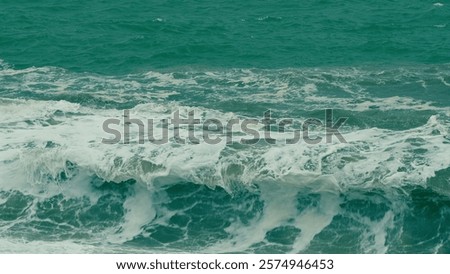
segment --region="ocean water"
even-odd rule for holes
[[[292,1],[174,1],[53,1],[1,0],[0,9],[0,252],[29,253],[450,253],[450,1]],[[139,143],[137,127],[132,128],[129,143],[104,144],[102,139],[112,137],[101,128],[105,120],[115,118],[124,126],[124,109],[134,118],[160,120],[169,118],[177,110],[184,118],[190,110],[200,119],[216,119],[225,123],[232,119],[261,119],[267,110],[271,110],[274,118],[324,119],[325,109],[333,109],[334,121],[341,117],[349,117],[340,130],[346,142],[332,142],[283,144],[281,135],[274,134],[275,143],[242,144],[233,142],[179,144],[172,136],[166,144]],[[168,127],[171,137],[176,128]]]

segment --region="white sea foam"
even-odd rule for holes
[[[368,229],[364,235],[364,237],[361,241],[361,246],[364,253],[374,253],[383,254],[388,251],[387,240],[387,236],[388,230],[394,228],[394,215],[392,211],[387,211],[381,220],[377,221],[372,221],[367,218],[359,218],[359,220],[365,222]]]
[[[251,184],[258,180],[289,181],[295,180],[296,176],[316,178],[320,176],[333,176],[343,188],[357,184],[364,186],[400,186],[404,184],[425,184],[428,179],[434,176],[435,172],[450,166],[448,138],[448,125],[444,117],[431,116],[427,124],[419,127],[400,131],[374,128],[364,129],[353,129],[343,133],[348,143],[341,143],[310,145],[303,142],[294,145],[246,146],[242,149],[236,149],[223,142],[216,145],[209,145],[204,143],[180,146],[173,143],[158,145],[150,143],[126,145],[122,144],[110,145],[101,143],[102,138],[110,137],[101,129],[103,121],[111,117],[121,118],[121,112],[117,110],[96,110],[65,102],[53,102],[11,100],[1,102],[9,114],[5,115],[7,123],[2,123],[1,130],[0,153],[5,164],[0,168],[3,175],[22,169],[27,175],[26,180],[40,182],[49,178],[56,179],[63,170],[67,173],[66,161],[76,164],[77,168],[85,169],[108,181],[120,182],[131,178],[150,185],[156,182],[166,182],[180,179],[228,188],[227,178],[230,174],[229,165],[240,166],[239,177],[243,184]],[[157,119],[168,118],[171,112],[181,106],[169,105],[161,108],[154,104],[138,106],[130,111],[133,117],[144,119],[150,117]],[[203,117],[221,117],[224,121],[236,116],[197,108]],[[54,120],[48,123],[41,122],[46,119]],[[181,109],[182,114],[191,108]],[[131,139],[137,136],[137,129]],[[55,146],[49,148],[49,143]]]
[[[310,110],[327,107],[363,111],[374,107],[383,110],[403,108],[412,109],[416,107],[423,109],[436,109],[436,101],[425,102],[415,97],[423,94],[422,89],[428,93],[447,87],[448,77],[450,70],[448,65],[373,69],[357,68],[300,69],[261,70],[257,69],[231,69],[219,71],[192,71],[164,72],[152,71],[142,74],[134,74],[118,76],[103,76],[85,73],[73,73],[60,68],[49,67],[18,69],[11,68],[3,63],[0,75],[3,93],[14,99],[18,93],[38,94],[50,99],[75,101],[93,105],[98,104],[112,108],[120,104],[131,106],[157,100],[165,100],[177,95],[177,101],[183,104],[192,105],[193,98],[201,98],[205,101],[226,103],[234,100],[238,100],[249,103],[261,103],[276,104],[268,107],[275,107],[281,103],[291,108],[299,108]],[[385,95],[390,89],[408,86],[412,95],[408,97],[392,96],[385,99]],[[378,90],[382,88],[386,89],[382,97],[375,97],[372,89]],[[205,105],[197,99],[195,103]]]
[[[282,102],[286,104],[302,102],[313,110],[330,105],[330,99],[322,92],[332,87],[342,96],[333,98],[332,105],[344,109],[358,111],[376,109],[380,111],[399,110],[428,110],[434,113],[425,124],[412,128],[399,130],[376,128],[348,128],[343,132],[347,143],[309,145],[302,142],[295,145],[257,145],[235,146],[222,142],[216,145],[198,144],[179,145],[172,143],[161,145],[135,143],[137,132],[132,132],[132,144],[102,145],[101,139],[109,137],[102,129],[102,123],[109,118],[123,119],[123,112],[110,106],[102,107],[62,100],[38,100],[0,99],[2,118],[0,122],[0,190],[16,190],[35,196],[38,201],[61,193],[66,197],[88,197],[93,205],[99,197],[89,185],[92,178],[119,183],[132,178],[137,181],[124,204],[126,212],[122,223],[110,231],[110,236],[101,239],[110,243],[121,243],[143,233],[143,227],[154,219],[157,215],[150,189],[175,182],[188,181],[213,187],[222,187],[231,192],[236,183],[246,186],[258,185],[264,204],[263,212],[248,224],[233,222],[226,230],[234,240],[211,245],[207,251],[236,251],[251,250],[255,244],[267,242],[267,233],[281,225],[293,226],[302,231],[293,243],[291,252],[300,252],[308,248],[314,238],[341,212],[339,195],[350,189],[390,189],[413,185],[426,186],[438,171],[450,168],[449,121],[450,108],[410,97],[393,96],[386,98],[373,97],[362,88],[361,81],[372,81],[373,85],[407,80],[425,89],[437,84],[441,87],[449,86],[445,72],[432,73],[432,79],[418,80],[414,71],[394,72],[390,71],[368,72],[352,69],[336,71],[268,71],[242,70],[222,72],[200,72],[179,74],[148,72],[144,77],[133,75],[121,78],[73,75],[63,70],[52,68],[33,68],[18,70],[3,67],[0,74],[7,91],[17,94],[24,90],[45,95],[52,94],[67,95],[82,87],[81,95],[91,95],[99,100],[125,102],[135,100],[130,108],[131,117],[143,120],[168,118],[178,109],[184,118],[189,110],[194,110],[202,119],[215,118],[225,122],[235,118],[247,118],[234,113],[202,107],[189,107],[180,102],[168,102],[161,99],[177,94],[182,95],[178,89],[193,88],[193,94],[208,96],[209,91],[218,101],[231,97],[250,102]],[[394,221],[393,214],[389,210],[381,220],[365,220],[364,225],[369,228],[363,236],[362,247],[366,252],[382,253],[387,251],[386,236]],[[300,212],[295,206],[298,192],[305,188],[321,196],[318,205],[309,207]],[[444,196],[450,193],[449,185],[442,184],[438,189]],[[3,250],[13,250],[14,245],[5,241]],[[54,248],[64,253],[64,248],[49,244],[44,248]],[[89,243],[80,247],[80,252],[90,251]],[[72,250],[78,250],[77,244],[66,242]],[[36,244],[31,250],[42,250]],[[32,205],[30,209],[31,216],[36,205]],[[284,137],[274,133],[275,139]],[[174,128],[169,128],[171,136]]]
[[[295,221],[296,227],[301,228],[301,235],[296,240],[293,245],[292,252],[297,254],[307,248],[316,235],[318,234],[332,222],[334,216],[338,214],[340,210],[339,201],[339,196],[338,192],[326,192],[320,194],[321,196],[320,201],[318,206],[314,207],[310,207],[295,217]]]
[[[264,241],[267,232],[279,226],[284,224],[291,218],[297,214],[295,199],[297,192],[295,191],[288,191],[275,185],[264,183],[260,185],[262,189],[261,194],[265,204],[263,211],[260,217],[253,220],[250,225],[244,225],[239,222],[234,222],[225,230],[232,235],[232,240],[223,241],[211,247],[207,252],[216,252],[220,250],[228,250],[231,252],[238,252],[243,250],[247,250],[253,245]]]
[[[108,241],[114,243],[122,243],[126,241],[131,240],[137,235],[141,234],[143,226],[152,221],[155,216],[155,211],[152,202],[152,193],[147,191],[142,185],[138,184],[134,186],[134,190],[132,195],[128,197],[124,204],[124,207],[126,211],[124,220],[122,224],[119,229],[119,233],[112,234],[112,236],[108,237]]]

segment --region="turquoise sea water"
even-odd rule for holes
[[[35,253],[195,252],[202,253],[450,253],[450,2],[444,1],[195,1],[46,1],[1,0],[0,9],[0,252]],[[341,131],[347,142],[285,144],[260,142],[256,145],[221,142],[213,146],[204,142],[179,144],[172,138],[167,144],[137,143],[137,127],[131,133],[131,143],[104,144],[101,139],[112,137],[102,130],[102,123],[111,117],[122,120],[126,108],[135,119],[168,119],[176,109],[184,116],[192,110],[199,119],[217,119],[225,123],[231,119],[260,119],[269,108],[275,118],[293,118],[301,122],[311,118],[324,120],[325,109],[334,109],[334,118],[349,117]]]

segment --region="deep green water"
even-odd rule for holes
[[[151,252],[249,253],[450,253],[450,4],[446,1],[207,1],[42,1],[0,0],[0,252],[34,253]],[[200,143],[177,144],[173,136],[174,128],[169,126],[170,142],[162,145],[137,143],[137,126],[131,133],[131,143],[104,144],[101,139],[112,137],[101,128],[105,119],[118,118],[122,123],[114,128],[122,131],[124,109],[129,109],[133,118],[162,120],[169,118],[176,109],[185,117],[192,110],[198,119],[217,119],[224,123],[232,119],[261,119],[266,110],[271,109],[275,119],[292,118],[302,122],[309,118],[324,120],[325,109],[334,109],[334,122],[340,117],[349,117],[341,130],[346,142],[284,144],[282,135],[275,135],[276,143],[241,144],[221,142],[215,145]],[[323,127],[313,132],[323,137]],[[196,136],[201,137],[200,127],[196,126]]]

